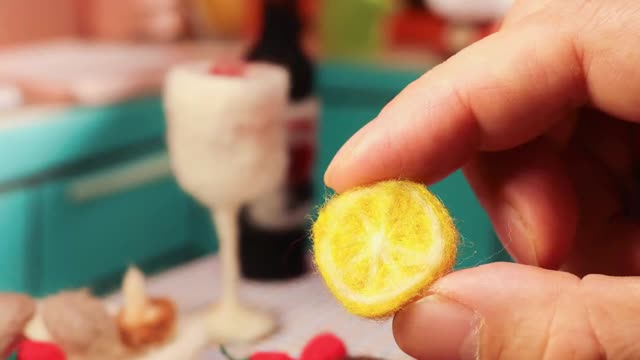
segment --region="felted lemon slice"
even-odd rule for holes
[[[386,181],[367,187],[357,188],[334,197],[321,209],[312,229],[314,254],[316,265],[330,290],[349,312],[366,318],[383,318],[389,316],[422,294],[437,279],[450,271],[454,265],[457,249],[458,233],[447,210],[439,200],[421,184],[405,181]]]

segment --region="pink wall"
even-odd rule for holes
[[[85,0],[0,0],[0,46],[12,45],[18,43],[38,41],[51,38],[72,36],[77,32],[76,13],[76,1],[81,2]]]
[[[136,40],[172,40],[185,34],[187,27],[184,8],[189,0],[0,0],[0,46],[4,46],[53,38],[76,36],[84,36],[99,40],[119,41]]]
[[[84,31],[90,36],[97,39],[121,41],[134,40],[171,40],[180,36],[184,33],[186,24],[183,15],[183,8],[187,2],[186,0],[84,0],[87,4],[84,10],[82,18]]]

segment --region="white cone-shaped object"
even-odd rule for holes
[[[148,305],[148,301],[145,288],[145,278],[143,273],[136,267],[131,266],[128,270],[125,275],[123,280],[122,289],[124,304],[123,310],[126,321],[133,322],[139,321],[143,317]]]

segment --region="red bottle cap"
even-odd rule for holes
[[[239,77],[244,75],[247,66],[246,63],[239,61],[218,61],[209,68],[209,73],[212,75],[222,75],[226,76]]]

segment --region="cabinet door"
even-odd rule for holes
[[[450,211],[461,234],[457,267],[462,268],[475,266],[485,263],[499,261],[506,261],[510,259],[495,235],[487,215],[480,205],[467,182],[459,170],[430,188],[444,203]],[[318,165],[316,169],[316,184],[321,185],[324,172],[335,154],[346,141],[359,129],[376,116],[379,110],[384,104],[377,107],[373,105],[365,106],[342,106],[338,104],[329,103],[324,105],[319,137],[321,146],[318,155]],[[316,201],[319,205],[326,197],[326,191],[323,186],[316,186]]]
[[[36,284],[39,259],[35,250],[38,243],[38,233],[37,198],[35,190],[18,189],[17,190],[0,193],[0,291],[32,292]]]
[[[168,158],[164,151],[154,155],[134,160],[77,177],[58,180],[44,185],[44,222],[43,271],[42,278],[44,291],[48,292],[70,287],[87,286],[106,277],[115,275],[131,264],[137,264],[178,251],[186,245],[187,235],[188,198],[179,188],[171,175]]]

